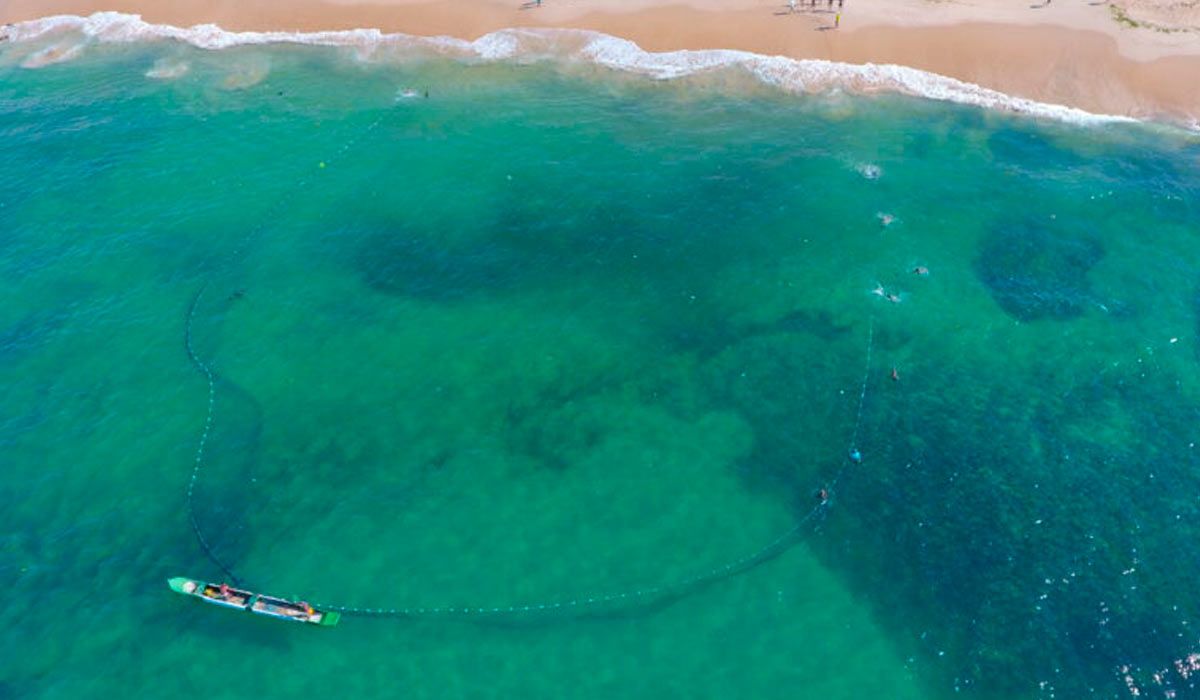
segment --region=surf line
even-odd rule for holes
[[[832,504],[829,496],[849,467],[862,463],[857,444],[870,377],[875,319],[873,313],[869,319],[864,371],[860,386],[851,440],[836,473],[819,492],[819,502],[787,529],[757,550],[716,567],[669,583],[617,592],[565,598],[548,602],[499,605],[445,606],[415,606],[380,608],[361,607],[313,601],[313,607],[352,616],[377,617],[481,617],[560,612],[581,614],[608,605],[620,607],[645,607],[681,597],[702,587],[747,571],[779,555],[795,542],[806,526],[823,515]],[[233,568],[218,556],[205,536],[196,516],[194,491],[200,475],[216,403],[216,373],[195,351],[193,326],[197,308],[208,284],[199,290],[189,307],[185,325],[185,348],[192,363],[208,385],[205,423],[200,437],[187,487],[187,508],[192,529],[202,549],[209,559],[237,585],[242,583]]]

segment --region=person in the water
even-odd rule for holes
[[[912,269],[912,271],[915,274],[919,276],[927,276],[929,273],[929,268],[922,266],[918,266]]]
[[[856,448],[852,448],[848,455],[850,460],[857,464],[862,462],[862,455]]]
[[[893,303],[898,303],[902,300],[898,294],[889,292],[886,291],[882,284],[877,283],[877,286],[871,290],[872,294],[879,296]]]
[[[894,381],[899,381],[898,371],[896,367],[892,367],[890,375],[890,379]]]

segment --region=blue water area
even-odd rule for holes
[[[1200,378],[1200,140],[1156,124],[1054,123],[910,97],[782,94],[732,70],[665,82],[548,60],[481,63],[426,56],[368,63],[341,49],[281,46],[204,51],[158,42],[87,45],[74,60],[25,69],[44,44],[8,43],[0,57],[0,576],[10,601],[1,614],[0,698],[169,697],[475,697],[1036,698],[1196,696]],[[326,630],[224,610],[169,592],[165,579],[184,574],[345,611],[340,626]]]

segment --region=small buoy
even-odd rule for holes
[[[849,453],[849,457],[853,462],[857,463],[861,463],[862,459],[861,453],[856,449],[852,449]]]
[[[320,162],[319,165],[320,168],[324,168],[326,167],[326,163],[324,162]]]

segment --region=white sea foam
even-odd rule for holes
[[[171,80],[181,77],[190,71],[190,65],[188,62],[176,59],[159,59],[153,65],[145,74],[146,77],[161,80]]]
[[[72,60],[81,54],[83,49],[83,44],[57,44],[36,52],[21,61],[20,66],[27,69],[35,69]]]
[[[450,37],[420,37],[403,34],[384,34],[374,29],[304,33],[290,32],[230,32],[210,23],[186,28],[146,23],[137,15],[103,11],[87,17],[61,15],[16,24],[7,31],[14,42],[30,41],[72,32],[99,42],[131,42],[169,39],[212,50],[251,44],[290,43],[358,48],[358,56],[372,56],[384,45],[484,61],[520,60],[545,56],[590,62],[603,67],[667,80],[722,69],[743,69],[764,82],[790,92],[821,92],[839,89],[862,93],[890,91],[1009,112],[1079,123],[1137,121],[1127,117],[1094,114],[1079,109],[1016,97],[963,81],[899,65],[848,64],[812,59],[801,60],[732,50],[686,50],[656,53],[645,51],[631,41],[591,31],[563,29],[509,29],[496,31],[470,42]]]
[[[871,163],[863,163],[856,166],[856,170],[865,178],[871,180],[879,179],[882,175],[882,169],[878,165]]]
[[[270,72],[269,62],[263,57],[254,57],[248,60],[244,60],[231,67],[221,83],[222,88],[228,90],[243,90],[258,84],[267,78]]]

